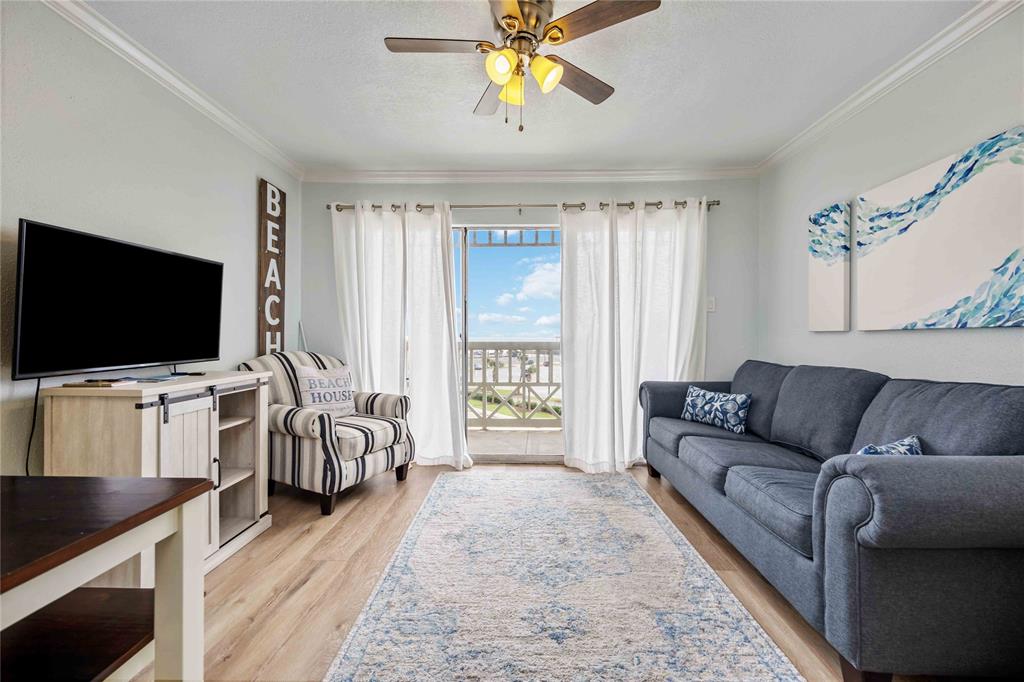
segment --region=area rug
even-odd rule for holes
[[[327,674],[327,680],[800,680],[798,672],[698,553],[630,475],[588,475],[554,467],[549,471],[474,470],[440,475]]]

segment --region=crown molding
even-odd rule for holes
[[[980,3],[887,70],[874,79],[780,147],[755,167],[758,174],[794,155],[822,136],[851,118],[908,80],[919,74],[987,29],[1024,4],[1022,0],[988,0]]]
[[[433,184],[456,183],[475,184],[537,183],[640,182],[667,182],[743,178],[756,177],[757,171],[756,167],[735,167],[729,168],[649,170],[483,170],[462,171],[452,170],[418,170],[414,171],[388,170],[358,170],[332,171],[328,169],[307,171],[304,182],[359,184]]]
[[[41,0],[54,12],[116,54],[226,130],[252,149],[281,167],[298,180],[303,180],[304,168],[285,154],[271,142],[237,118],[202,91],[120,30],[82,0]]]

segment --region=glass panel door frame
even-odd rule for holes
[[[462,385],[462,403],[461,407],[463,428],[468,438],[469,430],[469,389],[471,365],[472,361],[469,336],[469,313],[468,309],[469,297],[469,278],[468,273],[470,248],[513,248],[554,247],[561,248],[561,236],[559,224],[485,224],[473,223],[471,224],[455,224],[452,228],[453,234],[458,240],[460,294],[460,326]],[[541,232],[550,233],[550,238],[545,240],[541,239]],[[524,239],[524,233],[531,233],[531,239]],[[509,241],[517,236],[517,240]],[[561,427],[561,419],[557,424]]]

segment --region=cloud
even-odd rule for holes
[[[555,326],[560,324],[560,314],[555,314],[553,315],[547,315],[539,317],[536,321],[535,324],[539,326]]]
[[[544,263],[559,262],[559,255],[545,255],[543,256],[528,257],[517,260],[516,265],[526,265],[538,263]]]
[[[525,313],[532,312],[532,308],[528,307],[529,306],[525,306],[517,309],[517,311],[521,313]]]
[[[496,298],[496,303],[501,306],[507,305],[515,299],[515,295],[511,293],[507,292],[503,293]]]
[[[518,315],[509,315],[497,313],[482,313],[478,315],[478,321],[485,324],[488,323],[519,323],[527,321],[525,317]]]
[[[531,271],[523,280],[520,291],[516,295],[516,299],[520,301],[531,299],[558,299],[560,294],[560,263],[536,263]]]

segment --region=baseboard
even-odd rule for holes
[[[204,574],[211,571],[229,558],[258,535],[270,528],[272,521],[272,516],[268,513],[262,516],[257,522],[235,537],[206,559],[204,566]]]

